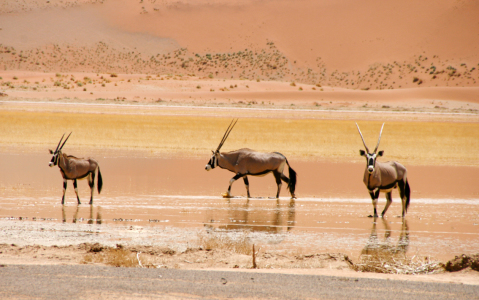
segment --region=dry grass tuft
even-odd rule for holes
[[[138,261],[136,257],[136,254],[130,251],[120,248],[116,248],[118,249],[108,249],[108,250],[104,252],[104,263],[111,266],[120,267],[135,267],[139,265]]]
[[[219,232],[210,232],[208,233],[202,233],[198,235],[198,242],[200,247],[208,251],[213,250],[218,250],[218,249],[231,251],[235,253],[248,255],[252,255],[252,244],[249,239],[247,232],[238,233],[235,237],[231,237],[230,234]]]
[[[361,255],[359,263],[353,264],[352,263],[351,268],[356,271],[363,272],[385,273],[392,274],[408,274],[412,275],[421,274],[430,274],[439,273],[444,271],[443,264],[437,261],[432,261],[427,257],[423,259],[416,255],[410,258],[403,254],[398,255],[387,251],[382,251],[367,255]]]
[[[120,245],[118,245],[117,248],[103,247],[101,249],[97,248],[92,249],[85,255],[80,263],[84,264],[95,263],[100,263],[116,267],[136,267],[140,266],[139,262],[137,258],[137,254],[128,250],[124,248]]]

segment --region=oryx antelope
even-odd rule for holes
[[[100,193],[102,188],[102,179],[99,166],[97,161],[91,158],[79,158],[62,153],[62,149],[71,134],[70,134],[61,145],[65,133],[62,137],[55,151],[49,150],[53,156],[48,166],[52,167],[58,165],[63,178],[63,189],[62,206],[65,201],[65,194],[67,186],[67,180],[72,180],[77,198],[78,204],[81,204],[78,193],[77,184],[77,180],[86,178],[88,179],[88,183],[91,189],[91,193],[90,204],[93,204],[94,182],[95,176],[95,172],[98,168],[98,193]]]
[[[403,165],[395,161],[381,162],[377,162],[377,157],[383,155],[384,151],[377,152],[381,137],[384,124],[382,126],[376,147],[373,152],[369,152],[361,132],[357,123],[356,124],[366,151],[360,149],[360,155],[366,157],[367,163],[364,175],[363,181],[369,191],[374,209],[374,217],[377,217],[377,204],[380,191],[382,191],[386,193],[387,202],[381,214],[383,218],[392,202],[392,189],[399,186],[399,191],[402,202],[402,217],[405,217],[410,201],[410,187],[407,178],[407,170]]]
[[[220,150],[237,121],[233,120],[227,129],[219,145],[212,155],[205,168],[208,171],[218,166],[236,174],[230,181],[228,191],[222,195],[225,197],[231,197],[231,188],[233,183],[238,179],[243,178],[247,192],[247,197],[250,197],[248,176],[262,176],[272,172],[275,178],[277,186],[277,191],[276,198],[279,198],[282,183],[281,179],[287,184],[292,198],[295,198],[296,172],[290,166],[288,161],[285,156],[278,152],[268,153],[257,152],[248,148],[244,148],[229,152],[220,152]],[[286,163],[288,165],[290,179],[282,173]]]

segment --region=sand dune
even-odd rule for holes
[[[479,41],[478,2],[442,1],[345,1],[206,1],[116,1],[108,0],[46,1],[22,0],[0,5],[0,70],[58,71],[183,74],[224,78],[291,81],[356,89],[389,89],[444,86],[469,87],[479,85]]]

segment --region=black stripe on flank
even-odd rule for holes
[[[392,184],[384,186],[380,186],[379,189],[383,190],[388,189],[396,188],[397,182],[397,181],[393,182]]]
[[[247,175],[258,176],[264,175],[269,173],[274,171],[272,170],[267,170],[262,172],[256,173],[249,173],[248,171]]]

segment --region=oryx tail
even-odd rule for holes
[[[103,183],[101,174],[99,165],[98,168],[98,173],[97,188],[99,195],[101,192]]]
[[[288,164],[289,178],[289,182],[287,187],[292,195],[295,195],[295,189],[297,181],[297,173],[293,170],[289,164],[288,160],[285,157],[286,161],[287,166]]]
[[[409,206],[410,200],[410,187],[408,181],[406,181],[406,195],[407,199],[406,204],[406,212],[408,207]]]
[[[406,213],[410,202],[410,187],[407,179],[405,182],[405,184],[404,190],[403,192],[400,185],[400,194],[404,194],[404,196],[402,196],[406,198],[406,200],[405,207]]]
[[[287,187],[291,194],[291,195],[295,195],[295,189],[297,181],[297,174],[291,167],[286,157],[282,154],[278,152],[273,152],[280,155],[284,158],[287,165],[288,165],[289,177],[290,177],[289,180],[288,185]]]

